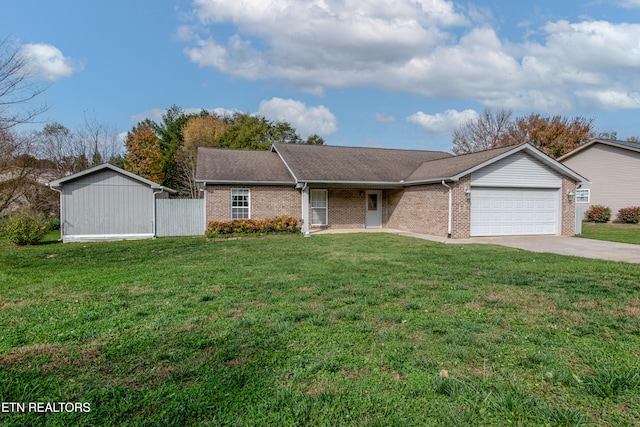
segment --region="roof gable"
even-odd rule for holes
[[[572,170],[528,144],[524,143],[519,145],[513,146],[503,147],[467,154],[457,156],[433,162],[425,163],[410,176],[408,183],[431,182],[443,180],[457,180],[464,176],[472,173],[476,171],[501,160],[518,152],[525,151],[532,156],[544,164],[562,175],[568,176],[579,182],[588,182],[588,180]]]
[[[557,160],[561,162],[582,152],[588,149],[597,144],[600,144],[613,147],[636,152],[640,152],[640,143],[625,141],[602,139],[596,138],[566,154],[557,159]]]
[[[166,187],[127,171],[110,164],[105,163],[65,177],[49,182],[49,187],[57,189],[61,188],[64,184],[101,171],[110,170],[116,173],[123,175],[140,183],[148,186],[153,189],[166,191],[170,193],[176,193],[176,191],[170,188]]]

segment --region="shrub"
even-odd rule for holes
[[[205,235],[208,237],[221,237],[235,235],[257,235],[273,233],[294,233],[299,232],[298,223],[297,219],[289,216],[281,216],[271,219],[247,219],[228,221],[209,221]]]
[[[49,229],[49,222],[40,214],[29,212],[20,212],[12,215],[7,219],[4,225],[4,234],[10,242],[21,246],[26,245],[36,244],[43,238]]]
[[[618,211],[617,216],[618,221],[628,223],[638,224],[640,221],[640,206],[635,206],[633,207],[623,208]]]
[[[59,218],[53,218],[48,221],[48,229],[51,230],[60,230],[61,223]]]
[[[609,221],[611,216],[611,212],[610,208],[602,205],[592,205],[585,213],[587,220],[600,223],[604,223]]]

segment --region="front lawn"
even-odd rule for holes
[[[559,256],[484,245],[449,245],[380,233],[339,235],[291,236],[208,242],[203,239],[166,238],[149,241],[83,244],[49,244],[20,248],[0,246],[0,403],[59,402],[86,403],[91,412],[23,414],[18,411],[0,413],[0,425],[201,425],[262,426],[275,425],[363,426],[640,425],[640,265]]]
[[[600,223],[584,222],[582,225],[582,237],[586,238],[611,241],[623,243],[640,244],[640,224]]]

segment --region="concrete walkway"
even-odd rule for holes
[[[371,232],[382,232],[434,241],[447,244],[492,244],[521,249],[533,252],[542,252],[596,259],[640,263],[640,245],[629,244],[573,237],[555,236],[512,236],[490,237],[476,237],[468,239],[449,239],[442,237],[407,232],[396,230],[382,229],[370,230],[355,229],[353,230],[324,230],[312,234]]]

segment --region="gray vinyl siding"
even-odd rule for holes
[[[164,200],[156,200],[157,229],[156,232],[158,237],[167,236],[192,236],[203,235],[205,230],[205,208],[204,199],[166,199]]]
[[[640,153],[597,143],[564,160],[563,164],[587,178],[591,183],[582,185],[582,189],[590,189],[590,203],[577,203],[584,213],[591,205],[600,204],[610,207],[612,214],[612,219],[615,219],[619,209],[634,206],[640,206],[640,175],[639,171],[640,159]]]
[[[494,187],[540,188],[560,188],[562,185],[562,177],[559,173],[548,167],[530,155],[524,152],[519,152],[491,164],[471,174],[471,186]]]
[[[77,236],[96,235],[102,236],[117,235],[153,234],[153,189],[137,181],[110,170],[103,170],[90,175],[87,175],[65,184],[62,190],[61,211],[63,235]]]

